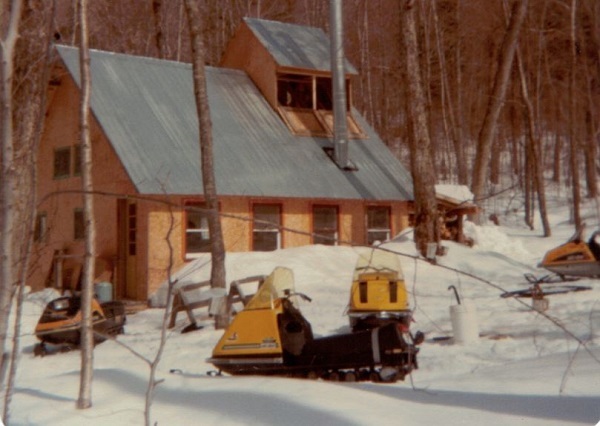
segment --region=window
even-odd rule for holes
[[[277,98],[281,115],[289,128],[295,135],[310,136],[333,137],[333,108],[332,81],[330,77],[322,77],[294,74],[279,74],[277,84]],[[360,138],[367,137],[350,113],[350,81],[346,78],[346,97],[348,132],[349,137]]]
[[[47,235],[47,214],[42,212],[37,214],[36,219],[34,233],[34,242],[45,242]]]
[[[253,244],[252,246],[254,251],[272,251],[281,248],[281,233],[280,229],[281,221],[281,206],[268,204],[255,204],[253,207]]]
[[[391,211],[389,206],[367,206],[367,244],[372,245],[378,242],[381,242],[389,240],[391,236],[391,230],[390,223]]]
[[[84,239],[85,233],[84,213],[83,209],[78,208],[74,210],[74,239],[79,240]]]
[[[137,204],[133,203],[128,204],[127,211],[127,219],[128,223],[127,227],[128,233],[128,237],[127,241],[128,247],[128,256],[135,256],[137,252]]]
[[[303,75],[283,74],[278,77],[278,101],[280,105],[293,108],[298,108],[313,109],[313,87],[312,77]]]
[[[69,177],[71,172],[71,147],[65,147],[61,148],[55,149],[54,154],[54,170],[53,174],[54,178],[60,178]]]
[[[186,202],[185,208],[186,224],[185,249],[186,257],[194,257],[194,255],[201,253],[206,253],[211,251],[211,244],[208,221],[208,214],[206,210],[206,204],[201,202]]]
[[[331,78],[318,77],[316,80],[317,89],[316,92],[317,96],[317,100],[316,109],[323,110],[333,110],[332,82]]]
[[[81,157],[82,153],[81,149],[81,145],[74,145],[73,148],[73,175],[76,176],[80,176],[81,174]]]
[[[333,245],[337,245],[338,233],[338,208],[335,206],[313,206],[313,244]]]
[[[78,144],[68,147],[63,147],[55,149],[54,154],[54,167],[53,176],[55,179],[66,178],[72,176],[81,176],[81,146]]]

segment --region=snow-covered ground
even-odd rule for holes
[[[477,241],[473,249],[446,242],[448,253],[437,262],[482,278],[494,285],[405,256],[400,256],[415,319],[412,329],[427,333],[419,355],[420,368],[404,381],[393,384],[349,383],[256,377],[211,377],[205,373],[215,368],[205,362],[221,334],[207,318],[202,330],[181,334],[181,329],[189,323],[182,313],[170,334],[158,371],[159,383],[151,410],[152,424],[165,425],[475,425],[596,425],[600,419],[600,280],[582,279],[575,284],[593,287],[589,290],[550,296],[547,314],[565,327],[566,331],[530,308],[531,299],[500,298],[501,292],[528,288],[523,273],[547,274],[535,266],[547,250],[565,241],[573,233],[566,208],[555,206],[552,210],[553,237],[542,239],[540,230],[530,231],[515,221],[508,227],[467,225],[467,233]],[[11,410],[11,425],[131,425],[144,423],[144,401],[149,373],[149,366],[118,343],[108,341],[96,346],[92,409],[77,410],[80,357],[79,351],[34,358],[34,327],[46,302],[57,295],[47,291],[27,295],[23,322],[22,355]],[[227,281],[259,274],[269,274],[276,265],[293,269],[297,290],[311,296],[313,301],[300,306],[317,336],[349,331],[345,313],[356,253],[352,247],[310,246],[267,253],[232,253],[227,255]],[[163,309],[153,308],[128,316],[126,332],[117,339],[152,360],[157,349]],[[454,284],[463,300],[474,303],[480,338],[474,344],[453,344],[449,311],[457,301],[449,286]],[[205,259],[201,259],[179,274],[181,282],[207,279],[210,271]],[[385,244],[385,248],[409,255],[416,255],[410,234]],[[594,207],[587,218],[589,231],[599,226]],[[587,344],[585,348],[571,334]]]

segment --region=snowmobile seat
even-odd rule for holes
[[[305,345],[314,339],[311,326],[298,309],[296,309],[288,300],[284,300],[285,307],[282,314],[278,315],[278,325],[280,330],[283,350],[293,355],[298,355],[302,352]]]
[[[589,240],[588,245],[596,260],[600,260],[600,231],[595,231],[591,236]]]

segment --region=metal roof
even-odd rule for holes
[[[273,57],[278,65],[282,66],[329,72],[331,71],[330,58],[330,39],[321,29],[317,28],[260,19],[244,18],[244,21]],[[347,74],[358,74],[353,65],[345,59],[344,69]]]
[[[357,171],[341,171],[324,152],[323,147],[333,147],[329,139],[293,136],[244,71],[207,67],[206,74],[213,135],[215,172],[217,191],[220,195],[380,200],[413,200],[411,176],[355,110],[354,116],[369,136],[368,140],[350,140],[349,157],[359,167]],[[90,54],[92,83],[91,107],[94,115],[140,194],[160,194],[197,195],[203,192],[200,168],[199,135],[193,87],[192,66],[184,63],[92,50]],[[59,54],[75,81],[79,84],[79,61],[77,48],[57,46]]]

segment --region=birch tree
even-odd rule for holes
[[[18,280],[16,274],[16,259],[14,255],[14,244],[16,224],[16,171],[13,117],[14,106],[12,94],[14,70],[14,58],[23,4],[23,0],[16,0],[8,4],[2,1],[0,13],[4,16],[8,16],[6,22],[0,22],[1,27],[0,44],[0,116],[1,160],[0,219],[0,356],[0,389],[4,390],[5,374],[7,366],[8,356],[6,349],[7,334],[11,307],[11,302],[15,286]]]
[[[95,250],[95,224],[93,208],[92,157],[92,151],[89,126],[90,110],[91,83],[87,25],[87,0],[78,0],[80,39],[79,58],[81,89],[80,110],[81,167],[84,213],[85,251],[84,256],[81,301],[82,322],[81,327],[81,364],[79,396],[77,402],[77,407],[83,409],[91,407],[92,403],[91,391],[93,376],[93,346],[94,336],[92,318],[92,308]]]
[[[29,269],[34,230],[36,222],[37,150],[40,140],[46,101],[46,91],[50,68],[49,62],[52,19],[55,11],[55,0],[47,2],[26,2],[23,7],[19,28],[19,39],[17,43],[14,57],[13,110],[15,153],[18,172],[16,176],[18,191],[15,195],[18,220],[16,224],[16,240],[13,245],[16,267],[13,273],[18,280],[15,302],[15,312],[13,325],[12,348],[4,398],[4,408],[2,419],[5,424],[9,424],[11,403],[14,390],[14,385],[21,353],[21,320],[23,312],[22,306]]]

